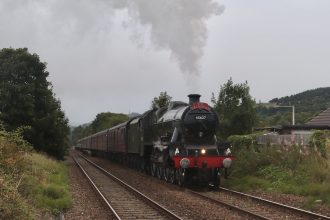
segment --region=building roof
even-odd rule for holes
[[[326,110],[322,112],[318,115],[310,120],[310,121],[305,124],[310,125],[326,125],[330,126],[330,108],[326,109]]]

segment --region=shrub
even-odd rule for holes
[[[319,152],[320,152],[321,156],[327,158],[328,156],[328,152],[327,152],[330,147],[329,143],[330,139],[330,132],[328,131],[320,131],[318,130],[314,132],[311,138],[309,146],[313,149]]]
[[[47,210],[55,214],[69,207],[72,203],[68,188],[68,171],[65,165],[45,156],[38,154],[32,152],[32,148],[27,142],[22,139],[21,133],[21,129],[13,132],[6,132],[0,125],[0,219],[32,219],[38,213]]]
[[[309,154],[303,154],[300,146],[293,146],[290,148],[283,148],[280,146],[270,146],[256,147],[252,140],[245,137],[235,137],[232,139],[234,144],[240,143],[242,145],[236,145],[236,151],[234,155],[236,158],[231,169],[231,175],[230,180],[225,182],[228,186],[237,189],[247,191],[260,188],[272,191],[302,195],[306,197],[307,205],[310,201],[321,200],[330,206],[330,161],[321,154],[319,150],[309,152]],[[328,140],[324,142],[327,149]]]

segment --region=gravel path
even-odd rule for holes
[[[66,163],[69,168],[69,178],[71,191],[73,199],[73,205],[71,209],[67,211],[64,215],[65,219],[68,220],[101,219],[99,220],[106,219],[112,219],[112,214],[105,208],[104,204],[100,201],[84,176],[74,162],[71,157],[66,157]]]
[[[146,195],[164,206],[179,216],[184,219],[248,219],[246,215],[242,216],[242,214],[236,212],[198,198],[194,196],[191,196],[185,192],[185,188],[180,187],[166,182],[137,171],[111,162],[106,160],[94,157],[88,157],[90,159],[98,164],[132,186],[139,190]]]
[[[204,201],[189,196],[185,193],[185,189],[178,186],[167,183],[145,174],[97,157],[88,157],[93,161],[105,168],[129,184],[140,190],[148,196],[174,212],[185,219],[247,219],[247,216],[242,216],[232,211]],[[86,187],[87,181],[82,181],[84,178],[78,169],[74,166],[70,166],[70,178],[73,196],[74,198],[74,205],[73,209],[68,211],[65,216],[66,219],[109,219],[109,214],[107,214],[102,203],[98,201],[92,189],[88,186]],[[303,207],[304,202],[304,198],[296,196],[277,193],[271,193],[259,191],[250,194],[274,201],[297,207]],[[329,215],[330,209],[326,207],[322,206],[316,210],[318,212],[325,215]],[[86,213],[86,210],[93,210],[98,209],[95,216]],[[85,188],[83,196],[80,192],[81,188]]]
[[[250,194],[266,199],[276,202],[280,203],[299,208],[303,209],[307,209],[303,206],[305,206],[305,198],[302,196],[292,195],[281,193],[269,192],[265,192],[260,190],[249,193]],[[327,216],[330,216],[330,208],[325,206],[326,205],[317,204],[311,211]]]

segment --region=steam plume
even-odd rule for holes
[[[170,51],[172,59],[177,62],[182,72],[187,73],[189,77],[199,75],[199,61],[202,56],[207,37],[207,29],[206,22],[211,16],[221,14],[225,8],[214,0],[101,0],[97,1],[89,0],[19,0],[15,1],[9,0],[0,0],[0,20],[10,16],[9,22],[3,23],[4,27],[0,26],[0,30],[6,30],[8,32],[6,27],[20,26],[24,33],[25,25],[36,29],[30,33],[34,35],[33,39],[39,42],[38,38],[45,39],[45,32],[50,34],[51,39],[55,33],[70,41],[70,35],[77,35],[82,38],[87,34],[110,29],[112,17],[115,15],[114,10],[127,10],[130,18],[128,28],[133,31],[133,37],[138,40],[144,38],[140,30],[149,30],[151,43],[157,49],[161,49]],[[29,17],[26,21],[21,19],[22,15]],[[10,15],[3,13],[10,10]]]
[[[218,15],[222,13],[225,8],[212,0],[110,0],[110,3],[114,9],[127,9],[132,21],[137,22],[141,25],[150,28],[150,37],[153,45],[160,49],[165,49],[170,51],[172,56],[177,62],[181,70],[185,73],[191,74],[196,76],[199,75],[199,61],[203,54],[203,49],[205,45],[207,37],[207,31],[206,20],[213,15]]]

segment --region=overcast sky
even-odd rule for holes
[[[0,48],[9,47],[27,47],[31,53],[37,53],[43,62],[48,62],[47,69],[50,73],[49,81],[53,84],[56,97],[60,99],[64,110],[72,125],[76,125],[92,121],[97,113],[109,111],[118,113],[143,112],[149,108],[152,99],[162,91],[166,91],[176,100],[186,101],[189,93],[201,93],[202,101],[210,102],[212,92],[218,93],[220,86],[231,77],[236,84],[248,81],[252,96],[257,101],[266,102],[273,98],[295,94],[310,89],[330,86],[330,0],[324,0],[181,0],[21,0],[0,0]]]

